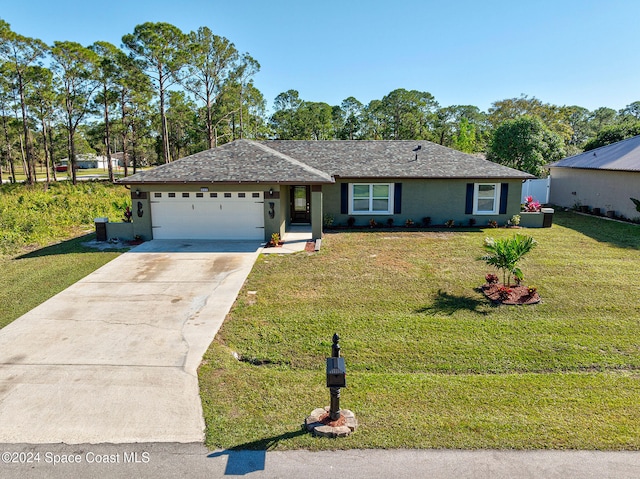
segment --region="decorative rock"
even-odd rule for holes
[[[312,433],[316,436],[328,437],[332,438],[339,437],[346,437],[357,428],[357,421],[353,412],[346,409],[341,409],[340,419],[334,422],[335,425],[325,424],[327,422],[330,406],[323,408],[315,408],[305,420],[305,427],[307,431]]]

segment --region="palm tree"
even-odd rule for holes
[[[511,274],[520,280],[523,278],[522,272],[517,266],[518,261],[538,244],[532,237],[524,235],[518,234],[512,238],[508,238],[496,240],[489,237],[485,238],[484,248],[489,253],[480,258],[488,264],[495,267],[503,272],[503,284],[510,286]]]

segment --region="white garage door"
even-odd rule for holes
[[[264,240],[264,205],[261,194],[257,192],[221,192],[177,192],[173,193],[163,192],[151,193],[151,208],[153,235],[154,239],[237,239]]]

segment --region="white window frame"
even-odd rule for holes
[[[394,215],[394,183],[349,183],[349,198],[348,209],[350,215]],[[384,211],[379,211],[373,210],[373,186],[388,186],[389,195],[387,199],[388,201],[388,209]],[[369,209],[365,211],[359,210],[358,211],[354,210],[354,190],[355,186],[369,186]]]
[[[500,205],[501,185],[500,183],[474,183],[474,191],[473,214],[476,215],[493,215],[498,214]],[[491,186],[494,188],[493,201],[493,208],[491,211],[487,210],[479,210],[479,207],[478,207],[480,199],[489,199],[489,196],[480,196],[480,186]]]

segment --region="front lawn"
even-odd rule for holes
[[[556,213],[553,228],[524,230],[540,243],[521,263],[526,283],[537,287],[543,303],[524,307],[494,306],[476,289],[490,270],[479,258],[485,236],[510,237],[515,230],[489,229],[478,232],[444,231],[410,233],[389,231],[326,234],[321,251],[311,255],[265,255],[259,259],[225,324],[204,358],[199,374],[209,447],[272,448],[520,448],[640,449],[640,309],[637,267],[640,262],[640,227],[569,213]],[[354,411],[361,426],[351,437],[339,440],[318,439],[301,432],[300,425],[312,409],[329,404],[328,390],[324,386],[324,365],[334,332],[339,333],[347,367],[348,387],[342,391],[342,406]]]
[[[0,256],[0,325],[0,329],[19,317],[118,256],[123,251],[101,251],[83,246],[82,243],[96,237],[92,235],[86,235],[17,256]]]

